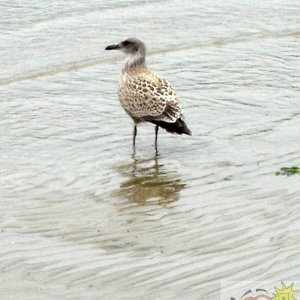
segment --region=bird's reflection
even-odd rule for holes
[[[179,200],[180,192],[185,186],[178,177],[175,172],[168,172],[164,166],[158,162],[159,159],[156,155],[154,158],[146,160],[140,160],[135,158],[128,164],[119,167],[119,171],[121,175],[126,177],[126,181],[121,184],[119,189],[117,192],[117,197],[126,198],[130,201],[135,202],[141,205],[164,205]]]

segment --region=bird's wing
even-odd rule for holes
[[[155,75],[156,76],[133,76],[126,80],[126,84],[120,88],[119,95],[122,104],[124,108],[133,118],[142,119],[148,121],[154,120],[174,123],[178,118],[182,117],[182,110],[178,102],[174,91],[171,85],[165,80]]]

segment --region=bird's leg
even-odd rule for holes
[[[138,125],[134,124],[133,133],[133,150],[135,154],[135,143],[137,132],[137,126]]]
[[[158,126],[157,124],[155,127],[155,144],[156,156],[158,153],[157,140],[159,127]]]

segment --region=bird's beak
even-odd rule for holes
[[[110,45],[105,48],[105,50],[116,50],[121,48],[119,44],[114,44],[116,45]]]

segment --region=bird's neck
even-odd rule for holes
[[[136,68],[141,68],[145,67],[145,53],[138,51],[133,55],[129,55],[127,56],[125,61],[125,65],[123,69],[124,72],[127,72]]]

